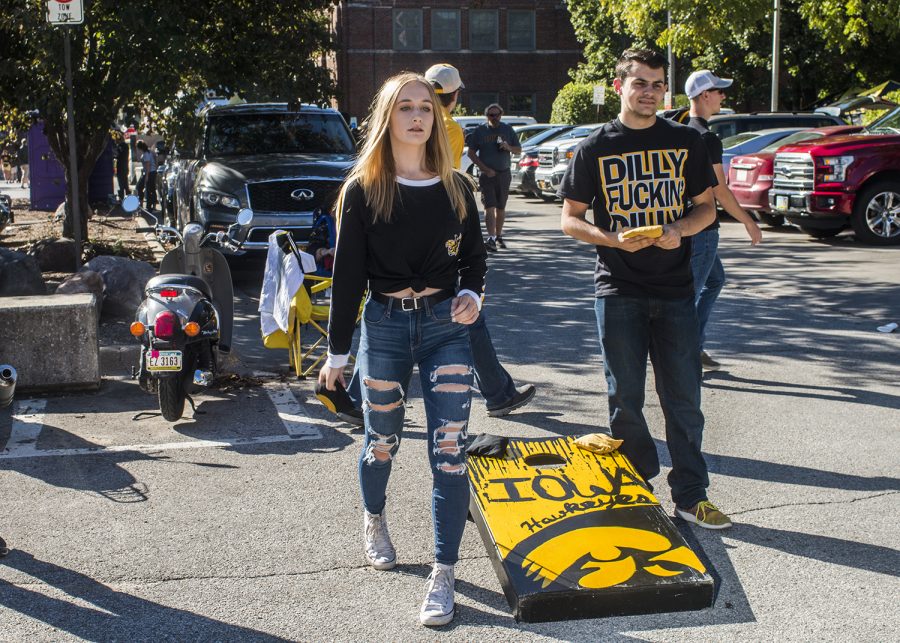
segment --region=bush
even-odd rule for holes
[[[619,101],[611,86],[606,87],[605,105],[596,106],[592,103],[593,95],[593,84],[570,82],[562,88],[553,103],[551,115],[551,122],[565,124],[579,124],[610,121],[619,113]]]

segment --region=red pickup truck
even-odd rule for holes
[[[769,193],[769,203],[773,214],[780,214],[812,236],[821,238],[833,236],[850,225],[860,241],[877,245],[900,245],[900,107],[871,125],[859,135],[829,137],[820,141],[808,141],[780,148],[775,156],[773,185]]]

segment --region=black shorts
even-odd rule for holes
[[[480,188],[482,204],[486,208],[494,208],[505,209],[508,199],[511,180],[511,173],[508,169],[503,171],[497,171],[495,177],[489,177],[482,172],[479,176]]]

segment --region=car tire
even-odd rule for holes
[[[858,239],[864,243],[872,245],[895,245],[900,244],[900,181],[892,180],[886,180],[877,182],[867,187],[857,195],[851,220],[852,227]]]
[[[785,219],[783,215],[777,215],[767,212],[756,210],[754,212],[759,220],[766,225],[773,227],[781,227],[785,225]]]
[[[835,228],[821,229],[799,226],[802,231],[812,237],[819,239],[831,238],[840,233],[843,228]]]

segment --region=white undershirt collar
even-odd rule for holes
[[[423,187],[438,184],[441,180],[441,176],[436,176],[429,179],[417,180],[409,179],[399,176],[395,176],[396,182],[403,185],[415,187]]]

